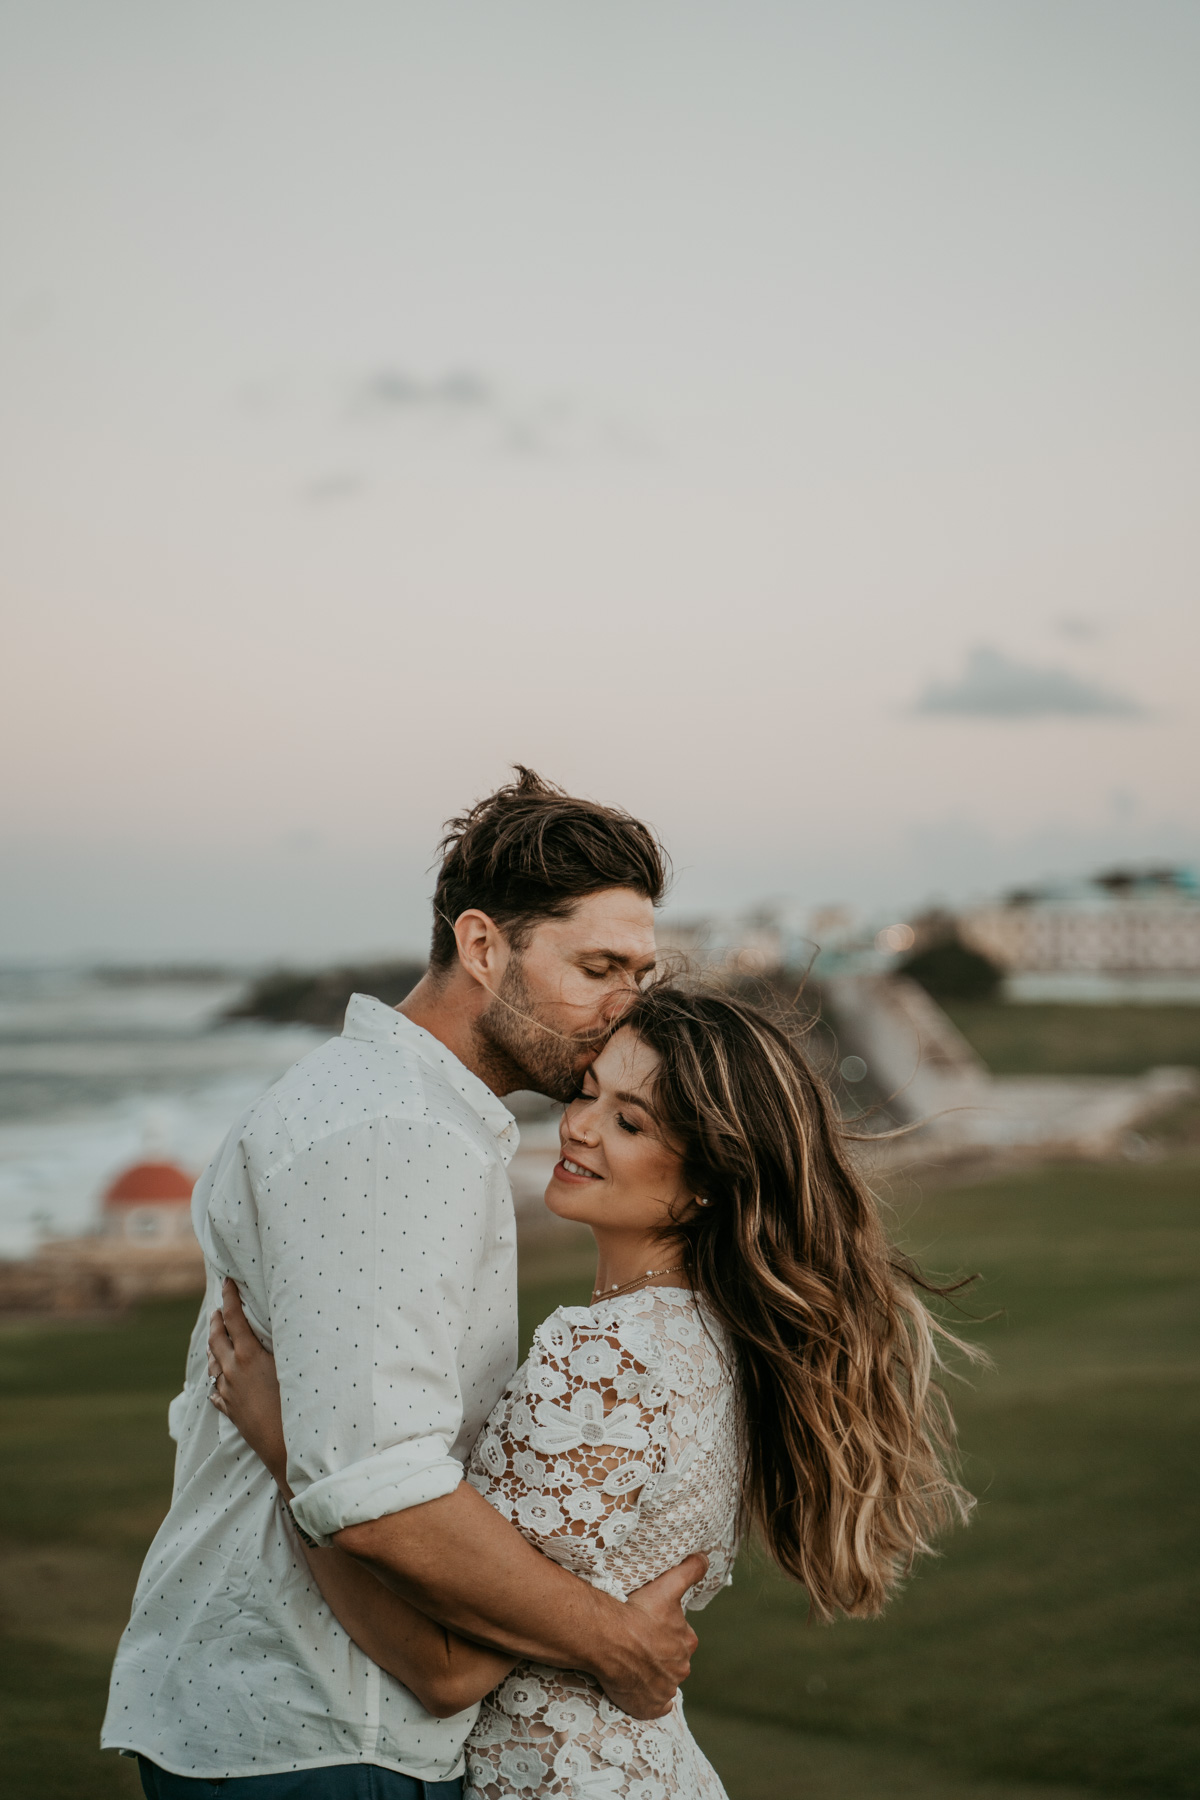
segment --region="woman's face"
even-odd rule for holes
[[[682,1213],[688,1197],[679,1153],[661,1137],[652,1109],[654,1082],[660,1057],[628,1027],[618,1030],[581,1077],[581,1093],[566,1106],[560,1125],[561,1160],[555,1166],[545,1197],[548,1208],[558,1215],[584,1222],[598,1231],[655,1237]]]

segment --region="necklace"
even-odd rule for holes
[[[659,1270],[648,1270],[642,1275],[624,1284],[613,1284],[607,1289],[594,1288],[592,1294],[593,1302],[602,1295],[609,1298],[633,1290],[653,1278],[682,1271],[684,1265],[674,1265],[668,1268]]]

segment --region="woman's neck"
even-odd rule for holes
[[[652,1271],[660,1278],[654,1285],[687,1287],[688,1283],[683,1269],[684,1251],[678,1241],[656,1237],[648,1234],[616,1234],[593,1230],[597,1245],[597,1262],[594,1292],[598,1297],[642,1280]]]

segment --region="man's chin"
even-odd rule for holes
[[[576,1095],[582,1073],[596,1057],[606,1040],[605,1034],[564,1038],[557,1027],[539,1018],[531,1009],[522,1011],[527,1029],[514,1032],[510,1008],[502,1010],[493,1003],[478,1020],[479,1032],[491,1049],[507,1063],[508,1093],[526,1089],[565,1105]]]
[[[578,1088],[578,1076],[571,1072],[552,1075],[542,1072],[526,1071],[523,1084],[527,1089],[564,1106],[574,1098]]]
[[[600,1044],[589,1044],[581,1047],[572,1063],[526,1070],[525,1077],[528,1088],[565,1106],[576,1096],[583,1073],[598,1053]]]

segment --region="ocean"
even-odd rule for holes
[[[303,1026],[223,1022],[221,1015],[245,988],[247,980],[219,974],[148,975],[140,971],[61,968],[0,969],[0,1258],[27,1255],[48,1235],[74,1235],[95,1225],[104,1188],[121,1169],[146,1156],[169,1158],[197,1176],[243,1109],[328,1033]]]

